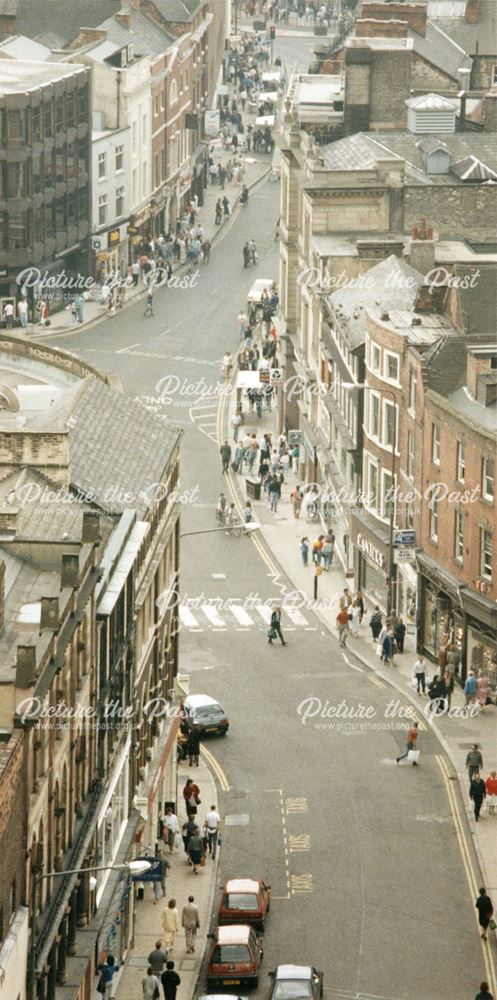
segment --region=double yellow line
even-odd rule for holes
[[[442,774],[452,815],[461,856],[470,894],[474,903],[478,895],[478,885],[468,846],[467,839],[461,820],[454,784],[450,776],[445,759],[441,755],[436,755],[436,760]],[[490,984],[495,983],[496,979],[496,972],[492,953],[488,945],[481,940],[481,944],[487,979]],[[475,923],[480,934],[480,928],[478,922],[476,907],[474,907]]]
[[[219,781],[222,791],[228,792],[231,789],[225,773],[221,766],[211,752],[207,750],[203,742],[200,747],[200,753],[204,756],[207,763],[214,772]]]

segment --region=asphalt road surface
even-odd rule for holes
[[[227,739],[212,739],[207,746],[223,768],[231,790],[219,794],[225,825],[220,876],[262,876],[272,884],[273,901],[267,928],[259,998],[269,989],[265,973],[280,962],[312,963],[324,971],[325,997],[401,1000],[466,1000],[473,997],[483,969],[480,944],[456,827],[449,806],[441,750],[430,732],[421,731],[422,767],[394,764],[404,744],[405,719],[384,715],[394,693],[343,652],[308,609],[302,626],[285,619],[289,647],[267,645],[265,624],[251,613],[251,623],[217,631],[215,623],[202,631],[185,630],[181,636],[180,669],[191,674],[191,691],[208,693],[222,700],[232,723]],[[215,500],[223,486],[216,435],[217,400],[213,394],[200,405],[197,380],[216,385],[223,352],[237,349],[236,315],[255,276],[277,276],[274,228],[278,213],[278,185],[265,184],[252,194],[249,208],[239,214],[193,288],[156,291],[154,318],[143,319],[143,302],[89,330],[58,337],[51,341],[120,376],[127,392],[153,404],[168,385],[169,400],[155,408],[184,429],[181,486],[195,502],[185,503],[182,531],[214,527]],[[264,561],[249,538],[232,538],[223,533],[185,538],[182,544],[182,591],[187,597],[276,599],[279,592]],[[304,721],[304,711],[326,709],[326,702],[370,709],[370,717],[351,720],[347,730],[318,714]],[[241,246],[254,235],[261,253],[257,269],[243,270]]]

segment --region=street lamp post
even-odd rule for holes
[[[28,991],[30,1000],[34,1000],[36,992],[35,986],[36,982],[37,921],[36,906],[38,888],[41,882],[45,880],[89,873],[93,873],[106,870],[123,871],[136,875],[142,874],[151,867],[150,862],[140,859],[136,859],[117,865],[92,866],[85,868],[48,872],[44,874],[32,872],[31,897],[31,917],[32,923],[31,934]]]
[[[394,551],[393,541],[394,529],[395,497],[394,485],[395,483],[395,463],[397,443],[397,400],[394,391],[383,387],[373,391],[378,391],[380,395],[385,395],[390,397],[393,404],[394,412],[393,433],[391,451],[391,486],[393,493],[390,505],[389,516],[388,570],[387,593],[387,619],[390,615],[393,607],[393,581],[394,561],[393,557]],[[365,383],[351,383],[341,382],[342,387],[346,389],[369,389],[372,387]]]

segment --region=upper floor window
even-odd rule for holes
[[[480,575],[489,580],[492,580],[492,554],[493,556],[492,533],[490,530],[482,528],[480,531]]]
[[[371,372],[379,372],[381,364],[381,351],[379,346],[373,342],[371,342],[370,359],[370,368]]]
[[[377,510],[378,506],[378,469],[376,465],[369,461],[368,476],[368,502],[372,510]]]
[[[436,465],[440,465],[440,429],[437,424],[433,423],[432,426],[431,453],[431,457],[432,463]]]
[[[399,357],[396,355],[389,352],[385,351],[384,356],[384,376],[387,380],[398,382],[399,376]]]
[[[106,175],[106,152],[102,152],[98,154],[98,179],[105,179]]]
[[[107,194],[100,196],[98,200],[98,216],[99,220],[98,222],[99,226],[104,225],[107,220]]]
[[[462,510],[456,510],[454,518],[454,558],[461,563],[463,560],[464,532],[463,515]]]
[[[396,406],[384,399],[384,419],[383,444],[390,448],[394,448],[396,445],[396,420],[397,416],[396,411]]]
[[[415,470],[415,442],[414,433],[408,430],[407,437],[407,448],[406,471],[408,477],[413,478]]]
[[[124,170],[124,149],[123,145],[119,145],[115,147],[115,171],[118,172]]]
[[[411,369],[409,380],[409,396],[408,407],[411,412],[415,414],[416,406],[416,394],[417,382],[416,377],[413,371]]]
[[[432,541],[438,542],[438,521],[439,517],[438,510],[438,499],[434,493],[429,503],[429,535]]]
[[[371,392],[370,397],[370,435],[373,437],[379,437],[380,417],[380,401],[378,396]]]
[[[178,90],[177,81],[173,79],[170,86],[170,104],[173,105],[178,102]]]
[[[116,188],[116,217],[118,218],[124,214],[125,196],[125,188],[123,186]]]
[[[458,441],[457,446],[456,478],[459,482],[464,483],[465,479],[465,445],[462,441]]]
[[[486,456],[482,460],[482,494],[485,499],[493,502],[494,496],[494,460]]]

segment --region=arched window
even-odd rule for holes
[[[178,93],[177,82],[173,79],[170,86],[170,104],[172,105],[178,102]]]

